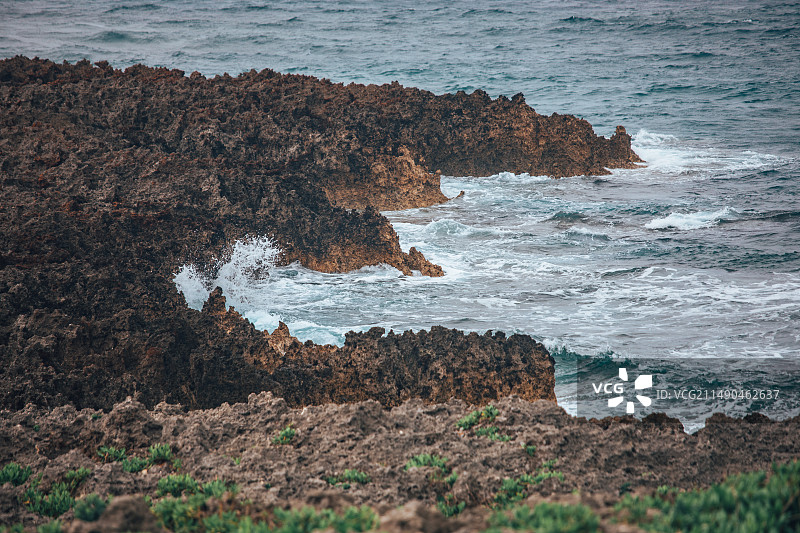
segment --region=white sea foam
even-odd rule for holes
[[[212,278],[204,274],[194,265],[185,265],[174,276],[173,280],[189,306],[195,309],[201,309],[211,290],[218,286],[223,290],[228,304],[240,307],[247,302],[248,294],[254,286],[268,277],[270,269],[273,268],[280,251],[267,236],[247,238],[236,242],[228,259],[220,262],[216,276]]]
[[[728,207],[715,211],[703,211],[691,213],[672,213],[666,217],[654,219],[644,225],[646,229],[660,229],[675,228],[681,230],[689,230],[712,227],[730,215],[735,211]]]
[[[648,173],[637,173],[635,175],[658,179],[662,179],[667,175],[671,180],[680,179],[692,180],[718,176],[725,173],[757,170],[780,164],[783,160],[778,156],[750,151],[727,150],[703,145],[695,141],[679,139],[672,135],[660,134],[641,129],[632,137],[632,149],[646,161]]]
[[[182,267],[174,276],[173,280],[179,291],[183,294],[188,306],[194,309],[201,309],[209,294],[204,275],[193,265],[189,264]]]
[[[485,179],[490,180],[502,180],[508,182],[526,183],[539,182],[548,182],[553,180],[549,176],[539,175],[532,176],[528,173],[515,174],[511,172],[500,172]]]

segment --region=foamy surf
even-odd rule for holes
[[[748,150],[744,151],[730,150],[687,139],[682,139],[672,135],[657,133],[642,129],[632,136],[632,149],[646,161],[647,173],[638,172],[632,175],[640,177],[675,180],[689,180],[713,178],[726,175],[725,173],[761,170],[785,163],[784,159],[777,156]],[[631,175],[629,171],[622,171],[622,174]]]
[[[734,212],[730,207],[724,207],[724,208],[714,212],[704,211],[689,213],[672,213],[666,217],[654,219],[644,225],[648,229],[660,230],[672,228],[685,231],[704,228],[708,228],[716,225],[721,221],[731,216]]]

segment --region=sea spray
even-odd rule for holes
[[[257,237],[248,237],[235,243],[227,257],[218,261],[212,270],[213,274],[208,274],[193,264],[184,265],[174,276],[173,280],[191,308],[200,309],[210,293],[216,287],[221,287],[229,305],[240,307],[247,306],[249,293],[265,282],[279,257],[280,250],[271,239],[265,236]]]

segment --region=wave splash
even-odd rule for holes
[[[259,237],[249,237],[235,243],[228,259],[219,261],[209,274],[193,264],[186,264],[174,275],[173,280],[177,288],[183,294],[188,306],[199,311],[213,289],[218,286],[222,289],[229,305],[240,307],[248,302],[247,294],[255,287],[265,282],[279,257],[280,250],[270,238],[263,236]]]

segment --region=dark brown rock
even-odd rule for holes
[[[82,61],[74,65],[18,57],[0,62],[0,360],[0,405],[20,410],[26,403],[107,408],[129,396],[149,408],[165,400],[194,408],[244,400],[249,393],[270,389],[293,405],[374,399],[389,407],[412,397],[441,402],[453,397],[480,404],[506,394],[553,399],[552,361],[540,344],[525,336],[463,334],[441,328],[415,334],[352,334],[343,348],[297,343],[284,326],[270,335],[258,331],[214,293],[202,313],[188,309],[171,278],[188,261],[210,270],[234,243],[248,235],[271,236],[283,252],[281,259],[331,273],[382,263],[432,276],[444,273],[414,248],[404,253],[388,220],[373,207],[408,207],[443,201],[434,168],[451,172],[537,171],[544,160],[526,147],[531,143],[561,155],[556,145],[572,136],[582,139],[574,150],[600,155],[612,142],[589,134],[591,127],[575,118],[541,118],[519,100],[490,99],[483,94],[438,96],[394,84],[385,86],[343,86],[303,76],[284,76],[270,71],[212,78],[135,65],[124,72]],[[594,163],[584,161],[571,170],[592,171]],[[333,204],[365,207],[351,212]]]

